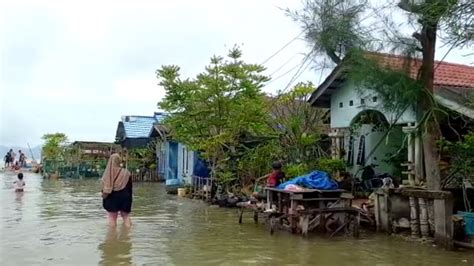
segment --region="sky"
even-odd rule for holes
[[[157,110],[157,103],[164,95],[164,90],[158,86],[155,71],[163,65],[180,65],[183,77],[192,77],[203,70],[212,55],[225,55],[227,50],[237,44],[243,51],[245,61],[252,63],[262,63],[300,33],[300,27],[285,15],[284,8],[298,9],[302,3],[297,0],[248,0],[230,1],[214,0],[186,1],[182,0],[92,1],[55,1],[51,0],[35,1],[0,1],[0,145],[41,145],[41,136],[46,133],[61,132],[66,133],[70,140],[114,141],[116,126],[122,115],[151,115]],[[264,91],[273,92],[285,88],[308,51],[308,47],[303,40],[296,40],[266,62],[267,74],[277,79],[268,84]],[[310,80],[318,85],[325,76],[309,68],[294,82]],[[466,64],[473,62],[464,56],[467,52],[453,50],[444,60]],[[442,57],[447,48],[439,48],[437,57]]]

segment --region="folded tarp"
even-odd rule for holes
[[[285,189],[287,185],[296,185],[311,189],[329,190],[338,189],[338,184],[333,180],[329,176],[326,172],[320,171],[314,171],[306,175],[300,176],[279,185],[277,189]]]

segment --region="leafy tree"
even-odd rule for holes
[[[356,50],[374,48],[375,43],[384,48],[391,47],[398,50],[401,46],[410,58],[417,52],[421,54],[421,64],[415,78],[416,82],[409,82],[407,78],[414,78],[407,73],[386,71],[382,73],[373,67],[364,69],[367,81],[377,85],[388,80],[392,84],[385,84],[384,89],[394,84],[399,88],[408,88],[405,95],[401,89],[395,98],[391,93],[385,93],[376,86],[368,86],[383,94],[386,105],[395,104],[398,109],[402,109],[408,103],[401,99],[416,99],[415,105],[418,109],[420,126],[423,132],[424,163],[427,170],[426,175],[429,187],[433,189],[441,189],[441,180],[438,162],[440,153],[436,144],[440,137],[436,102],[434,101],[433,92],[435,61],[435,51],[437,40],[437,33],[442,30],[447,34],[447,41],[454,46],[468,45],[472,43],[473,30],[472,9],[472,1],[460,0],[404,0],[393,2],[389,1],[385,8],[398,7],[406,11],[407,17],[405,25],[409,24],[416,29],[411,37],[404,36],[397,31],[397,24],[393,23],[389,15],[379,10],[372,10],[372,13],[377,14],[375,24],[380,24],[388,26],[386,39],[370,35],[375,30],[372,26],[365,24],[361,15],[370,13],[371,9],[366,1],[330,0],[319,1],[315,0],[306,0],[302,11],[290,13],[294,19],[300,23],[307,32],[306,39],[312,47],[312,51],[322,52],[335,63],[340,63],[343,57]],[[359,63],[354,69],[362,71]],[[403,81],[397,83],[398,77]]]
[[[246,63],[241,60],[242,52],[235,47],[229,51],[226,59],[219,56],[212,56],[210,65],[193,79],[181,79],[179,66],[164,66],[157,71],[157,76],[166,92],[165,98],[159,103],[159,107],[171,114],[166,122],[170,127],[174,138],[195,150],[202,151],[202,155],[210,162],[212,176],[226,180],[233,179],[228,171],[235,175],[237,166],[233,158],[240,156],[239,151],[244,146],[242,139],[257,136],[266,136],[270,131],[267,122],[268,117],[264,103],[264,96],[261,89],[268,78],[262,74],[265,68],[260,65]]]
[[[305,34],[304,36],[309,45],[314,56],[327,56],[334,63],[339,64],[348,53],[355,48],[366,48],[369,43],[373,40],[370,30],[361,25],[362,15],[368,8],[368,0],[303,0],[303,9],[296,11],[287,9],[286,12],[292,19],[300,24]]]
[[[64,153],[65,149],[64,148],[67,142],[67,136],[63,133],[55,133],[51,134],[45,134],[42,138],[45,142],[42,149],[42,156],[50,160],[62,160],[63,158]]]
[[[312,107],[308,102],[309,98],[311,94],[315,89],[314,85],[310,82],[298,84],[288,92],[283,94],[272,100],[269,110],[272,115],[272,119],[268,121],[279,137],[281,147],[285,152],[285,160],[289,163],[307,163],[311,166],[314,166],[315,161],[322,156],[326,155],[324,147],[321,147],[321,135],[325,129],[324,123],[327,118],[328,110]]]

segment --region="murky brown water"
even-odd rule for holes
[[[44,180],[38,175],[26,174],[26,190],[23,195],[14,193],[12,183],[15,177],[10,173],[0,173],[0,265],[248,265],[252,264],[265,265],[474,265],[474,251],[448,252],[433,247],[410,243],[384,236],[365,235],[359,240],[348,238],[324,239],[315,235],[307,239],[281,232],[271,236],[263,225],[254,225],[250,214],[242,226],[237,224],[236,210],[212,208],[200,202],[177,198],[166,194],[162,184],[135,184],[133,216],[134,225],[130,230],[120,227],[115,230],[109,230],[106,225],[105,213],[102,209],[99,194],[99,184],[97,180]]]

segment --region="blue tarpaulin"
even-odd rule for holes
[[[320,171],[314,171],[306,175],[300,176],[279,185],[277,189],[285,189],[286,186],[292,184],[311,189],[315,189],[328,190],[338,189],[338,184],[333,180],[329,176],[326,172]]]

